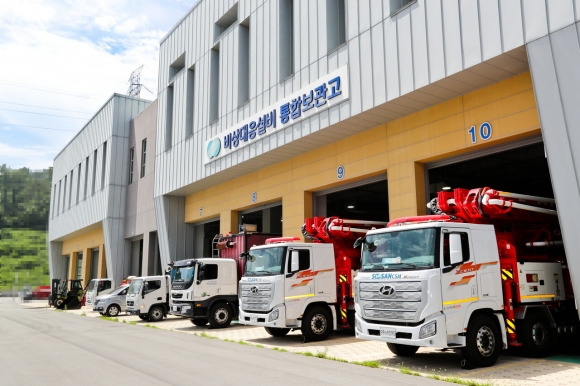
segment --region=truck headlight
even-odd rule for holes
[[[279,317],[279,309],[277,309],[270,313],[269,316],[268,321],[271,322],[278,319]]]
[[[437,331],[436,330],[436,321],[433,321],[429,323],[420,328],[419,337],[420,339],[429,337],[435,335]]]

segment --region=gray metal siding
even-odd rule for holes
[[[493,82],[505,76],[497,67],[489,66],[487,73],[469,73],[468,83],[464,71],[573,23],[580,12],[579,1],[548,0],[544,1],[495,0],[485,1],[434,1],[420,0],[390,18],[389,0],[346,1],[346,43],[331,52],[327,51],[326,0],[294,0],[295,73],[281,82],[278,75],[279,62],[277,22],[279,9],[277,1],[224,0],[216,1],[202,0],[162,42],[160,47],[158,135],[162,138],[165,131],[166,99],[169,65],[185,52],[185,69],[195,66],[194,128],[192,137],[185,138],[186,96],[186,76],[180,73],[174,80],[174,138],[170,150],[158,143],[156,149],[158,171],[155,184],[155,196],[172,193],[197,185],[202,188],[209,177],[213,184],[228,179],[227,172],[245,172],[259,168],[265,162],[273,162],[296,154],[296,142],[318,132],[325,132],[326,136],[313,137],[309,142],[320,145],[342,135],[351,135],[373,125],[371,120],[366,126],[362,119],[350,124],[348,119],[380,109],[384,117],[389,115],[383,111],[391,106],[399,113],[406,114]],[[255,142],[236,152],[205,165],[203,159],[205,141],[347,63],[350,88],[349,100]],[[239,23],[248,18],[250,30],[250,59],[249,102],[241,106],[237,104]],[[210,50],[219,43],[219,118],[217,122],[209,122]],[[237,2],[239,19],[215,40],[214,23]],[[445,82],[439,93],[418,95],[410,106],[401,105],[400,96],[415,95],[416,91],[439,81]],[[259,155],[266,155],[261,162],[247,163]],[[265,154],[274,149],[276,154]]]
[[[580,240],[577,236],[577,231],[580,227],[580,155],[580,134],[576,126],[580,119],[580,109],[578,109],[578,90],[580,90],[580,75],[578,71],[580,60],[580,24],[576,23],[528,44],[528,53],[530,66],[542,129],[543,138],[549,167],[562,230],[569,267],[574,288],[580,288],[580,262],[577,258],[580,254]]]

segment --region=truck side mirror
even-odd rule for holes
[[[200,263],[198,266],[197,275],[197,279],[196,284],[200,285],[199,284],[204,280],[204,275],[205,267],[203,263]]]
[[[451,233],[449,236],[450,263],[450,264],[455,265],[463,262],[462,245],[461,238],[460,234],[455,233]]]
[[[299,252],[296,250],[292,250],[291,253],[291,272],[295,272],[299,270]]]

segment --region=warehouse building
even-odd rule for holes
[[[298,237],[305,217],[320,216],[381,220],[426,213],[426,202],[443,187],[484,187],[554,198],[563,206],[560,216],[567,253],[574,256],[580,249],[580,243],[573,233],[580,214],[579,163],[579,137],[572,128],[580,113],[578,102],[580,50],[579,37],[580,3],[572,0],[469,2],[438,1],[252,0],[199,1],[160,42],[159,79],[155,144],[147,145],[155,155],[153,196],[160,267],[182,258],[211,255],[213,237],[249,226],[260,231]],[[570,261],[575,286],[580,286],[580,262]]]

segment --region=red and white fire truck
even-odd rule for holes
[[[267,240],[266,245],[252,247],[245,255],[245,272],[240,281],[239,296],[240,313],[239,322],[243,324],[263,326],[270,335],[283,336],[293,329],[300,329],[306,341],[325,340],[333,329],[353,327],[354,319],[354,300],[352,292],[353,271],[360,269],[360,249],[353,248],[354,241],[375,227],[385,227],[386,223],[380,222],[315,217],[307,219],[303,229],[304,236],[313,239],[313,243],[300,242],[299,237],[281,237]]]
[[[497,191],[489,188],[444,190],[429,205],[435,214],[397,219],[390,222],[386,228],[369,231],[360,242],[362,249],[361,269],[355,279],[356,336],[362,339],[384,341],[395,354],[403,356],[413,355],[419,347],[429,347],[461,350],[465,366],[489,366],[495,363],[502,349],[522,346],[526,355],[537,356],[547,355],[559,336],[568,337],[576,333],[579,322],[556,213],[554,200]]]

